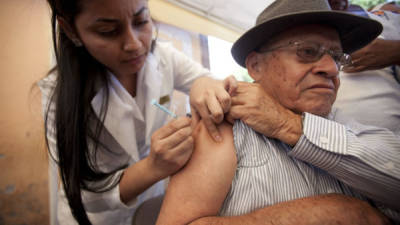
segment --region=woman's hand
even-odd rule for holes
[[[151,167],[159,178],[162,179],[173,174],[183,167],[189,159],[192,153],[194,144],[193,143],[191,123],[191,118],[184,117],[173,120],[153,133],[151,140],[151,147],[148,159]]]
[[[119,187],[120,189],[120,197],[122,202],[128,203],[155,183],[175,173],[185,165],[191,156],[194,146],[192,135],[191,120],[190,118],[183,117],[172,121],[154,132],[151,139],[151,147],[149,156],[132,165],[125,170],[121,178]]]
[[[231,104],[231,95],[236,91],[237,85],[237,81],[232,75],[221,81],[215,80],[211,78],[207,77],[202,77],[196,80],[192,86],[190,93],[190,103],[192,107],[192,116],[195,121],[198,121],[201,117],[208,131],[215,141],[222,141],[221,136],[218,130],[216,125],[222,122],[224,118],[224,114],[230,110]]]

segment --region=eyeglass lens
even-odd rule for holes
[[[351,56],[340,51],[330,50],[325,48],[319,44],[310,42],[298,43],[296,41],[297,50],[296,52],[299,57],[307,62],[313,62],[317,61],[322,58],[323,54],[329,54],[334,60],[338,66],[340,68],[351,63]]]

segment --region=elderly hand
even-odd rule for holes
[[[344,67],[344,72],[352,73],[359,72],[367,70],[374,70],[383,68],[391,65],[400,63],[400,41],[396,40],[390,40],[376,39],[365,47],[355,52],[351,55],[352,59],[352,65]]]
[[[227,118],[231,122],[235,119],[239,119],[256,131],[263,134],[268,137],[276,138],[292,146],[296,144],[302,133],[301,116],[296,114],[280,105],[279,103],[267,94],[259,84],[255,83],[250,83],[240,82],[236,91],[236,95],[232,96],[232,106]]]
[[[221,81],[215,80],[211,78],[207,77],[202,77],[196,80],[192,86],[190,93],[190,103],[192,107],[192,117],[195,122],[201,118],[206,126],[208,131],[215,141],[220,141],[222,140],[216,125],[222,122],[224,118],[224,114],[230,110],[231,104],[231,99],[230,94],[233,94],[235,92],[237,85],[236,79],[232,76],[231,76]]]

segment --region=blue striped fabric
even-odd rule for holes
[[[304,134],[298,143],[290,153],[289,155],[318,167],[372,199],[398,210],[400,209],[400,137],[385,129],[363,125],[355,122],[348,122],[345,126],[335,122],[316,116],[307,113],[304,122]],[[319,127],[320,133],[313,132],[313,127]],[[328,144],[319,143],[322,140]]]
[[[351,147],[354,140],[348,139],[349,132],[346,127],[329,120],[306,113],[304,123],[304,134],[293,149],[287,145],[275,139],[268,138],[256,132],[240,121],[236,121],[233,128],[234,140],[238,162],[237,170],[229,192],[220,211],[220,216],[228,216],[241,215],[271,205],[281,202],[315,195],[331,193],[340,193],[366,200],[360,193],[358,186],[366,185],[356,176],[357,171],[361,177],[371,172],[371,168],[362,161],[352,156],[346,156],[355,150]],[[372,193],[381,193],[380,188],[387,185],[385,191],[390,188],[399,190],[397,186],[400,179],[388,178],[388,174],[382,174],[381,178],[373,178],[381,182],[385,181],[385,185],[368,188],[369,192],[361,191],[367,197],[384,198],[380,194],[376,195]],[[400,221],[400,213],[382,206],[377,200],[376,203],[384,213],[396,221]],[[385,194],[395,197],[388,202],[387,198],[383,202],[392,206],[399,194],[394,191]],[[352,169],[353,164],[358,164]]]

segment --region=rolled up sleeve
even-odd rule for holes
[[[127,204],[121,201],[119,187],[119,183],[111,189],[105,192],[97,193],[92,192],[88,191],[83,191],[83,200],[85,207],[86,211],[93,213],[110,210],[127,209],[132,209],[137,207],[137,198],[135,198]],[[119,170],[113,176],[111,184],[112,183],[116,182],[117,178],[119,180],[123,173],[123,170]]]

